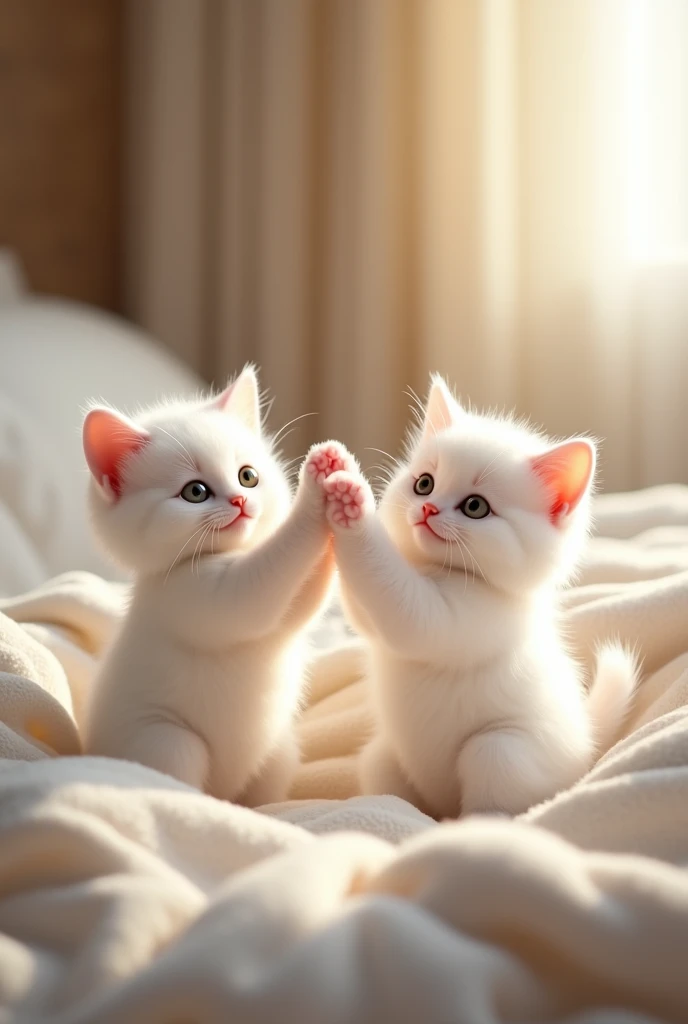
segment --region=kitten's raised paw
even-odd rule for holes
[[[375,506],[369,486],[365,480],[353,476],[347,472],[335,472],[325,480],[324,486],[327,502],[326,506],[328,519],[333,526],[348,528],[356,524]]]
[[[345,447],[337,441],[330,441],[313,446],[306,457],[305,466],[305,474],[319,484],[323,484],[333,473],[353,468],[353,459]]]

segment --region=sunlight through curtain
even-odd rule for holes
[[[368,446],[396,451],[407,416],[406,385],[425,391],[428,371],[439,370],[477,405],[515,406],[554,433],[589,431],[604,439],[603,485],[615,489],[688,478],[688,176],[688,4],[680,0],[294,0],[130,0],[128,51],[127,305],[129,314],[218,384],[247,359],[256,359],[275,398],[274,423],[314,410],[290,439],[295,453],[316,437],[339,436],[369,465],[377,460]]]

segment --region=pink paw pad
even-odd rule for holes
[[[363,517],[366,500],[366,493],[364,485],[352,478],[339,478],[327,481],[325,487],[330,518],[333,523],[341,526],[348,527]]]
[[[317,448],[309,454],[306,466],[307,473],[318,483],[323,483],[331,474],[344,468],[344,462],[341,451],[334,445],[324,445]]]

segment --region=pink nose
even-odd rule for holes
[[[423,512],[426,519],[431,516],[439,513],[438,508],[434,504],[430,503],[424,503],[422,507]]]
[[[230,505],[238,507],[242,509],[246,501],[246,497],[242,495],[238,495],[229,499]]]

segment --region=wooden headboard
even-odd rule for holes
[[[115,310],[120,304],[119,266],[121,163],[121,93],[123,18],[123,3],[118,0],[0,0],[0,246],[9,246],[19,254],[31,290],[73,298]]]

